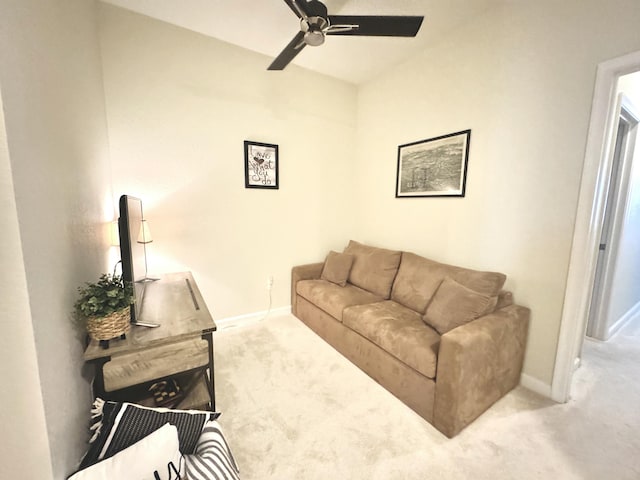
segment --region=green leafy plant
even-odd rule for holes
[[[77,288],[80,296],[75,305],[75,310],[78,315],[84,317],[105,317],[111,314],[129,306],[133,303],[133,290],[132,285],[128,282],[124,282],[119,275],[102,274],[98,282],[92,283],[87,282],[85,286]]]

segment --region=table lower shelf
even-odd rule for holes
[[[187,372],[147,382],[130,387],[110,392],[106,391],[101,394],[105,400],[120,401],[124,401],[150,407],[159,407],[161,406],[169,408],[186,409],[209,410],[213,407],[209,392],[209,377],[208,370],[202,369],[191,372]],[[154,383],[170,379],[175,379],[178,383],[184,395],[174,401],[170,402],[165,405],[159,405],[156,401],[149,389]]]
[[[165,377],[207,366],[209,362],[208,345],[207,339],[198,338],[150,348],[128,354],[116,356],[103,365],[103,374],[105,390],[115,391],[153,380],[161,377]]]

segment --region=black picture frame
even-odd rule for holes
[[[398,151],[396,185],[396,198],[427,197],[465,197],[467,170],[471,133],[469,129],[461,131],[410,143],[398,146]]]
[[[278,145],[246,140],[244,141],[245,177],[245,188],[279,189],[279,168]]]

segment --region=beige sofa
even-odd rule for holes
[[[448,437],[454,436],[519,383],[525,349],[530,309],[513,304],[511,293],[502,290],[506,277],[501,273],[477,271],[436,262],[411,253],[378,248],[351,241],[342,253],[331,252],[324,262],[298,266],[292,268],[292,312],[327,342]]]

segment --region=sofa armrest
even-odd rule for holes
[[[519,384],[524,357],[530,313],[529,309],[518,305],[510,305],[450,331],[442,336],[439,350],[436,377],[436,390],[434,410],[434,426],[450,438],[454,436],[481,414],[496,401]]]
[[[294,266],[291,273],[291,308],[294,315],[297,313],[296,300],[296,285],[298,281],[310,279],[319,279],[321,275],[324,264],[324,262]]]

